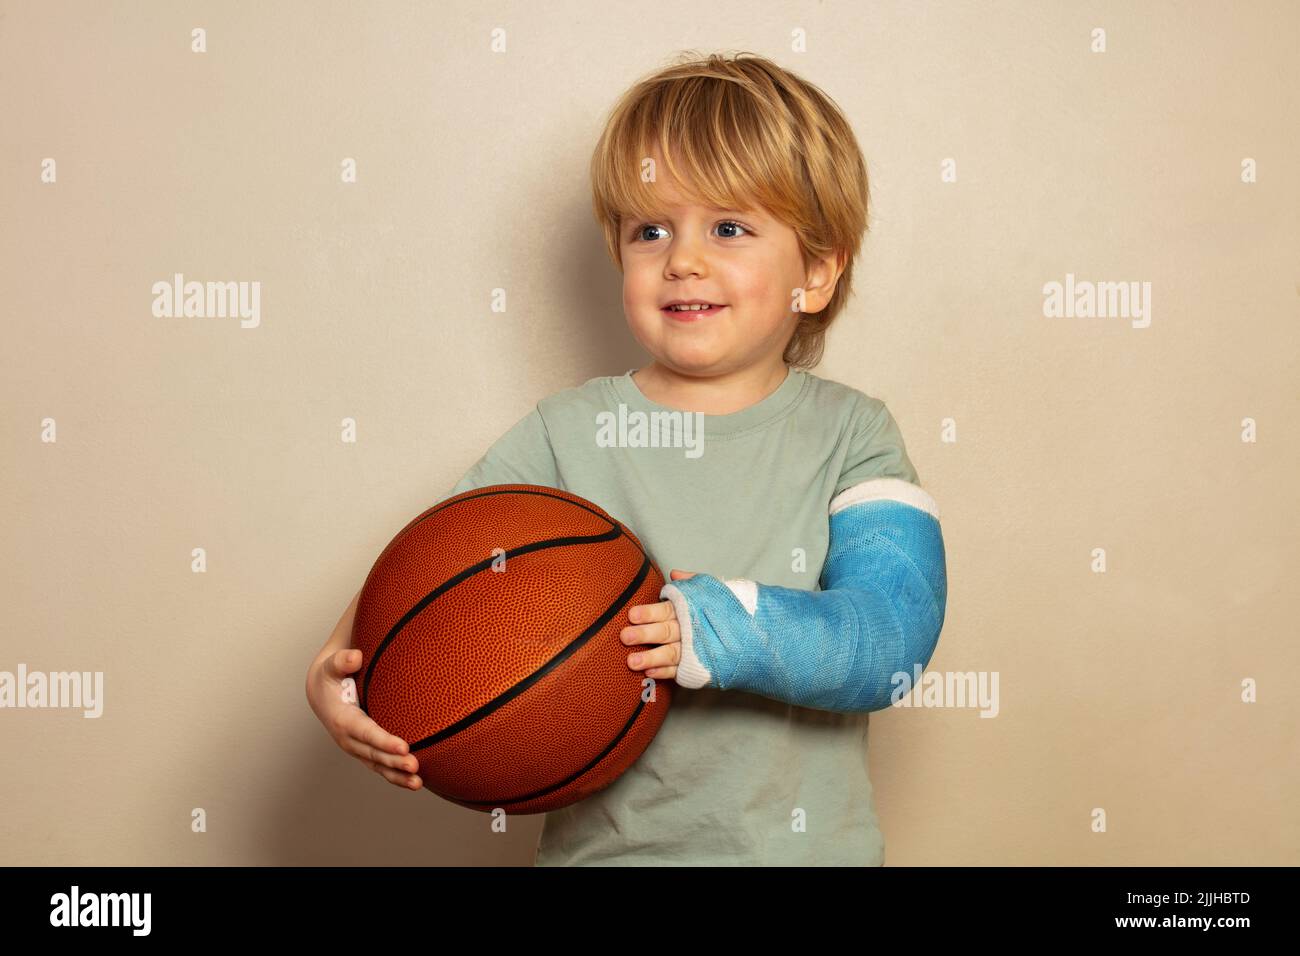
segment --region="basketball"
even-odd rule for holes
[[[444,500],[410,521],[382,551],[369,573],[358,600],[351,643],[364,654],[356,679],[359,706],[383,728],[407,741],[425,788],[450,801],[483,812],[540,813],[572,804],[610,785],[640,756],[656,734],[671,704],[671,681],[652,679],[626,665],[632,648],[619,640],[631,605],[657,603],[664,579],[635,535],[594,503],[560,489],[511,483],[475,489]]]

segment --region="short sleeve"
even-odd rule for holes
[[[545,423],[539,410],[535,407],[499,438],[476,463],[472,465],[445,497],[451,497],[463,492],[491,485],[521,483],[560,488],[560,481],[554,453]]]
[[[907,454],[900,429],[885,405],[878,400],[869,398],[858,407],[858,419],[853,431],[841,474],[835,486],[834,495],[868,479],[891,477],[919,485],[917,474]]]

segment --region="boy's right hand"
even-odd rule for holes
[[[308,671],[306,692],[311,708],[339,747],[394,784],[405,789],[419,790],[423,785],[418,773],[418,761],[410,752],[407,742],[383,729],[354,703],[344,698],[343,680],[361,667],[362,652],[354,648],[343,648],[317,657]]]

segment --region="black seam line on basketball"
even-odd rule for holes
[[[368,665],[362,682],[361,709],[367,714],[368,690],[374,670],[383,652],[403,628],[431,602],[454,586],[490,566],[497,560],[496,556],[491,556],[461,571],[440,585],[410,608],[393,626],[377,648]],[[622,527],[615,523],[609,530],[596,535],[584,536],[568,536],[533,542],[504,551],[502,555],[507,561],[511,558],[534,551],[574,544],[601,543],[617,539],[623,535]]]
[[[604,520],[618,521],[611,516],[597,511],[584,504],[559,495],[542,491],[509,490],[489,491],[484,490],[481,494],[473,495],[461,500],[473,500],[480,497],[503,494],[525,494],[541,496],[565,502],[586,511],[591,514]],[[635,537],[629,535],[629,539],[636,545],[643,558],[648,558],[648,555]],[[446,505],[435,506],[435,512]]]
[[[636,591],[644,581],[651,565],[647,557],[643,562],[633,580],[605,611],[589,626],[553,657],[534,672],[474,711],[447,727],[417,742],[409,745],[412,752],[445,740],[490,714],[528,689],[589,641],[614,615]]]
[[[579,770],[558,782],[524,795],[493,800],[477,801],[448,796],[438,791],[432,791],[445,799],[457,801],[471,806],[494,807],[537,799],[557,790],[561,789],[582,776],[604,759],[627,734],[644,708],[645,702],[638,694],[638,704],[620,731],[604,750]]]
[[[539,491],[531,491],[522,489],[489,491],[485,490],[478,493],[465,492],[466,496],[455,501],[449,500],[433,506],[423,515],[419,519],[414,521],[404,530],[409,531],[450,505],[502,494],[515,494],[545,497],[571,504],[604,520],[612,520],[610,516],[602,514],[583,504],[560,495]]]
[[[474,500],[478,498],[504,494],[520,494],[540,496],[562,501],[575,506],[605,520],[612,520],[610,516],[598,512],[584,504],[561,495],[539,490],[535,491],[520,489],[508,489],[492,490],[484,489],[475,493],[468,493],[468,496],[457,501],[447,501],[434,506],[430,514],[435,514],[451,504]]]
[[[478,498],[504,494],[522,494],[539,496],[561,501],[579,508],[603,520],[618,521],[609,515],[600,512],[579,502],[558,494],[540,490],[534,491],[520,489],[491,491],[485,490],[476,494],[469,492],[464,492],[468,497],[462,498],[454,503],[458,504],[464,501],[470,501]],[[430,517],[454,502],[448,501],[434,506],[426,517]],[[634,537],[629,536],[644,557],[649,557]]]

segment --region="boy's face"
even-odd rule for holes
[[[721,210],[685,202],[681,193],[664,179],[653,184],[660,203],[654,218],[625,218],[620,227],[624,308],[633,336],[664,366],[682,375],[717,376],[750,367],[778,366],[801,313],[794,311],[796,289],[804,289],[803,312],[818,312],[827,305],[839,273],[832,259],[814,263],[810,273],[806,273],[794,231],[761,209]],[[675,300],[702,301],[723,307],[706,313],[675,313],[664,308]],[[665,169],[656,154],[656,168]]]

